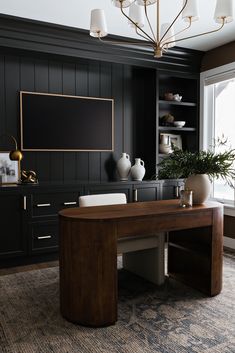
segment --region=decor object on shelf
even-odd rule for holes
[[[33,170],[25,171],[27,170],[22,170],[21,175],[21,182],[24,184],[37,184],[38,182],[38,181],[37,177],[36,172],[32,171]]]
[[[160,118],[161,120],[161,124],[162,126],[167,125],[169,125],[173,123],[175,118],[174,117],[174,116],[170,114],[167,114],[165,115]]]
[[[182,140],[181,135],[165,133],[161,133],[160,136],[160,141],[168,141],[166,142],[171,148],[170,152],[174,151],[171,149],[176,148],[182,150]]]
[[[19,181],[20,166],[18,160],[11,160],[9,151],[0,151],[0,170],[1,184],[17,184]]]
[[[174,94],[169,92],[166,92],[164,95],[164,99],[168,101],[172,101],[174,98]]]
[[[168,154],[172,152],[171,147],[169,135],[165,134],[160,134],[160,141],[159,148],[159,152],[163,154]]]
[[[159,169],[158,176],[159,179],[169,179],[186,178],[185,186],[193,191],[193,203],[198,204],[202,203],[209,197],[210,189],[209,185],[214,178],[216,179],[220,178],[231,187],[235,188],[234,180],[235,178],[235,169],[234,165],[235,157],[235,149],[227,149],[222,152],[214,152],[210,150],[205,151],[201,150],[196,152],[184,151],[175,148],[173,152],[162,160],[158,165]],[[222,138],[223,139],[217,139],[216,146],[222,145],[226,147],[226,139]]]
[[[20,182],[20,163],[23,157],[23,155],[22,153],[18,148],[17,142],[14,136],[12,135],[6,134],[2,134],[1,136],[0,134],[0,138],[3,137],[10,138],[13,142],[15,146],[15,149],[14,149],[9,152],[8,151],[10,161],[14,161],[19,163],[10,163],[5,156],[4,160],[5,159],[4,163],[10,165],[14,169],[10,172],[15,174],[7,176],[7,173],[3,178],[1,178],[5,180],[5,182],[2,180],[2,183],[14,183]],[[17,175],[17,179],[16,181],[16,177]]]
[[[181,102],[182,98],[183,97],[178,94],[174,94],[173,96],[173,100],[179,102]]]
[[[104,10],[100,9],[95,9],[91,11],[90,31],[90,36],[98,38],[101,42],[119,45],[142,45],[151,47],[153,49],[155,58],[161,58],[164,52],[166,52],[169,48],[174,47],[176,43],[185,40],[216,32],[223,28],[225,24],[233,21],[233,0],[217,0],[214,16],[214,20],[221,25],[216,29],[194,35],[183,37],[178,37],[178,35],[190,28],[193,22],[199,19],[198,11],[197,0],[184,0],[182,7],[171,23],[160,23],[160,0],[112,0],[114,6],[120,8],[121,14],[127,18],[128,22],[140,38],[146,40],[142,42],[138,41],[117,41],[102,40],[103,37],[107,36],[108,32],[107,27]],[[149,6],[156,3],[156,24],[152,25],[149,18]],[[180,16],[181,14],[183,19],[187,23],[185,27],[176,33],[174,33],[174,25]],[[145,17],[149,28],[147,31],[143,29]],[[129,15],[123,10],[129,7]],[[156,32],[152,28],[156,26]]]
[[[187,122],[183,121],[174,121],[173,124],[175,127],[182,128],[185,124]]]
[[[139,158],[135,158],[135,163],[131,168],[131,175],[134,181],[142,181],[143,177],[144,177],[145,173],[144,161]]]
[[[130,173],[131,168],[131,164],[129,155],[126,153],[122,153],[121,158],[118,160],[117,165],[117,170],[121,181],[127,181]]]

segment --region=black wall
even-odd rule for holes
[[[9,134],[15,136],[20,143],[19,90],[100,97],[114,98],[115,139],[113,152],[24,152],[24,158],[22,162],[22,169],[36,170],[39,181],[59,182],[82,181],[105,181],[116,180],[116,162],[120,157],[121,152],[129,153],[133,163],[135,157],[142,158],[146,163],[146,176],[149,177],[155,173],[156,153],[156,98],[158,94],[156,90],[156,70],[160,68],[195,73],[199,72],[202,52],[174,47],[160,59],[155,59],[151,50],[141,46],[135,47],[124,45],[103,45],[89,36],[88,31],[82,30],[4,15],[0,15],[0,134]],[[10,140],[0,136],[0,149],[12,149],[13,145]],[[113,41],[121,39],[113,36]],[[120,40],[126,41],[125,37]]]
[[[132,99],[139,101],[135,93],[139,80],[134,78],[135,72],[131,66],[127,65],[80,59],[66,61],[61,59],[39,58],[32,55],[2,54],[0,56],[0,133],[12,134],[20,141],[19,94],[20,90],[101,97],[114,98],[115,102],[115,128],[114,153],[104,152],[24,152],[24,158],[22,162],[22,168],[35,170],[40,181],[60,181],[67,182],[75,180],[86,180],[105,181],[115,179],[115,162],[120,156],[121,152],[128,152],[133,158],[134,144],[134,139],[133,135],[134,127],[133,119],[136,106]],[[1,148],[4,149],[13,147],[7,138],[1,136]]]

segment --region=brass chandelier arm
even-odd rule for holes
[[[143,38],[143,39],[148,41],[149,42],[149,39],[145,36],[142,34],[138,32],[139,27],[137,26],[135,26],[135,30],[136,34]],[[151,44],[153,47],[154,43],[151,42],[151,43],[148,44]]]
[[[223,28],[225,24],[225,17],[223,17],[222,20],[223,20],[222,25],[218,28],[214,30],[206,32],[201,33],[196,35],[186,37],[178,39],[175,39],[175,40],[164,43],[164,46],[169,44],[185,40],[195,38],[200,36],[209,34],[217,32]]]
[[[169,31],[173,26],[177,20],[184,10],[187,5],[188,1],[189,0],[185,0],[184,6],[182,8],[178,14],[168,28],[163,35],[160,40],[160,44],[164,38]]]
[[[154,41],[156,42],[157,40],[151,24],[148,16],[147,6],[146,3],[147,5],[147,0],[145,0],[144,7],[145,14],[150,30],[153,36]]]
[[[192,24],[191,18],[190,17],[190,21],[188,25],[186,26],[188,27],[186,27],[173,35],[174,36],[168,37],[168,40],[172,38],[173,37],[175,37],[182,33],[186,30],[190,28]],[[162,42],[163,41],[160,41],[160,45]],[[174,42],[176,41],[175,39]],[[165,43],[164,44],[165,46]]]
[[[123,10],[122,1],[119,0],[121,5],[120,10],[121,8],[121,13],[133,24],[147,37],[148,37],[149,40],[154,44],[155,44],[155,41],[140,27],[127,15],[126,14]]]

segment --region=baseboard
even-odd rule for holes
[[[228,248],[233,249],[235,250],[235,239],[227,237],[224,237],[224,247]]]

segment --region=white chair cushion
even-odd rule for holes
[[[108,194],[100,194],[81,196],[79,198],[79,206],[82,207],[95,206],[110,205],[119,204],[123,204],[127,203],[126,194],[122,193],[110,193]]]

